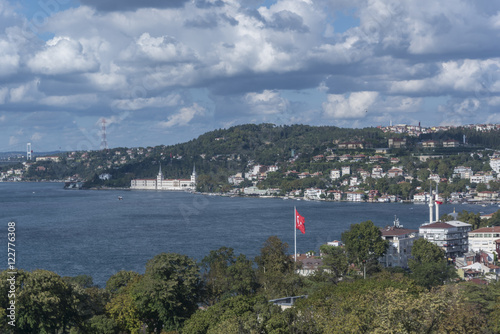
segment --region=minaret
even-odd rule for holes
[[[193,165],[193,171],[191,177],[191,183],[193,188],[197,187],[196,186],[197,178],[197,174],[195,169],[195,165]]]
[[[437,182],[436,187],[436,196],[435,200],[436,208],[436,222],[440,221],[439,220],[439,202],[438,204],[439,199],[438,184]]]
[[[432,224],[433,222],[433,201],[432,186],[430,190],[429,208],[429,223]]]
[[[162,185],[163,177],[161,169],[161,164],[160,162],[159,171],[159,172],[157,176],[156,188],[157,190],[161,190],[162,189]]]

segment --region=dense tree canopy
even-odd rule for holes
[[[286,296],[294,295],[297,290],[298,278],[294,270],[295,266],[291,256],[288,253],[288,244],[283,242],[276,236],[271,236],[266,241],[260,251],[260,255],[255,258],[257,266],[257,278],[263,293],[270,298],[276,298]]]
[[[388,247],[388,242],[382,239],[380,229],[374,225],[372,221],[367,221],[360,223],[351,225],[349,230],[342,233],[341,239],[345,246],[348,258],[350,262],[355,264],[359,267],[369,264],[376,263],[378,259],[385,253]]]
[[[183,322],[189,318],[198,308],[198,304],[201,300],[201,281],[199,268],[195,261],[184,255],[172,253],[162,253],[149,260],[146,266],[146,272],[139,282],[135,284],[132,291],[132,295],[139,311],[149,328],[156,329],[158,332],[164,329],[173,330],[180,328]]]
[[[431,287],[444,284],[448,280],[457,277],[454,267],[448,265],[444,250],[443,250],[438,246],[422,238],[415,241],[412,248],[412,259],[409,260],[409,267],[412,272],[411,276],[417,283],[430,289]]]

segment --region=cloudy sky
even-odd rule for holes
[[[395,124],[450,125],[500,122],[500,2],[488,0],[313,0],[141,0],[0,0],[0,151],[22,151],[30,141],[35,151],[100,149],[102,120],[106,121],[108,147],[135,147],[184,142],[210,130],[248,123],[302,124],[359,127]]]

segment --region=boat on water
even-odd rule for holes
[[[118,196],[118,200],[123,200],[123,197],[122,196]]]

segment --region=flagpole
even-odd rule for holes
[[[295,249],[294,256],[294,260],[296,263],[297,255],[296,238],[296,208],[294,205],[294,221],[293,225],[294,229],[294,241]]]

